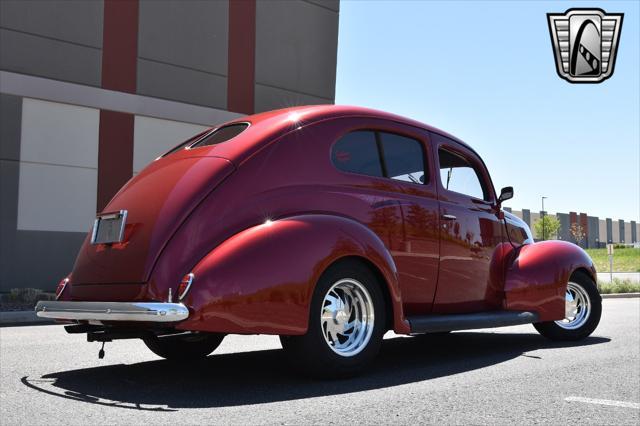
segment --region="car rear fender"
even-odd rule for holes
[[[390,254],[376,234],[365,226],[351,219],[333,215],[311,214],[295,216],[267,222],[245,230],[228,239],[205,256],[193,269],[195,278],[189,292],[183,301],[192,312],[189,319],[179,324],[180,329],[215,332],[299,335],[306,333],[308,325],[310,303],[316,283],[324,271],[337,260],[349,256],[363,257],[375,266],[387,285],[393,311],[393,327],[397,332],[407,333],[410,327],[403,316],[397,271]]]
[[[596,282],[596,272],[593,262],[587,253],[578,246],[568,242],[555,240],[523,245],[515,249],[506,271],[505,288],[505,309],[512,310],[532,311],[538,313],[541,321],[547,321],[563,319],[565,315],[565,295],[567,284],[572,274],[579,269],[586,271]]]

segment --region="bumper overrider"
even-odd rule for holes
[[[168,323],[181,321],[187,319],[189,315],[188,307],[180,303],[148,302],[94,302],[72,301],[41,301],[36,304],[35,310],[38,317],[62,320],[91,321],[111,321]]]

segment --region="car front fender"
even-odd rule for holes
[[[596,272],[593,262],[587,253],[576,245],[568,242],[553,240],[524,245],[515,249],[510,263],[507,268],[505,280],[506,310],[523,310],[537,312],[541,321],[561,320],[565,315],[565,295],[567,284],[572,274],[579,269],[583,269],[596,281]]]
[[[311,214],[290,217],[264,223],[245,230],[228,239],[205,256],[193,269],[195,278],[189,292],[182,302],[193,311],[189,318],[177,327],[184,330],[249,334],[253,333],[291,335],[299,335],[307,332],[310,304],[315,286],[322,273],[334,262],[344,257],[355,256],[365,259],[376,267],[387,285],[393,312],[393,326],[396,331],[405,333],[409,331],[408,323],[403,317],[397,270],[390,254],[376,234],[362,224],[350,219],[333,215]]]

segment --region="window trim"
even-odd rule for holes
[[[233,137],[220,143],[226,143],[232,140],[238,136],[243,133],[251,127],[251,122],[247,121],[241,121],[237,122],[226,123],[213,129],[207,133],[191,143],[186,145],[184,149],[187,150],[197,149],[204,148],[210,148],[219,144],[211,145],[207,145],[195,147],[194,145],[198,144],[201,141],[219,130],[223,128],[232,126],[236,125],[245,124],[248,126],[242,130],[242,131]]]
[[[436,173],[440,186],[444,191],[470,198],[473,200],[489,204],[493,203],[493,197],[485,179],[484,173],[480,170],[478,170],[478,163],[475,158],[469,158],[469,155],[454,147],[449,144],[442,144],[442,143],[437,146],[436,151],[438,162],[438,173]],[[443,182],[442,182],[440,162],[440,150],[444,150],[453,155],[460,157],[468,163],[475,173],[483,193],[483,198],[479,198],[472,195],[456,191],[446,188]]]
[[[401,184],[415,185],[419,187],[428,187],[431,183],[431,175],[428,151],[423,140],[415,136],[400,132],[372,127],[367,128],[358,128],[352,129],[339,135],[331,145],[329,153],[330,161],[333,167],[339,172],[354,175],[372,178],[388,180]],[[379,162],[383,176],[377,176],[343,170],[337,166],[333,159],[333,154],[335,146],[342,139],[348,135],[355,132],[363,132],[361,131],[374,133]],[[385,133],[410,139],[418,143],[422,152],[423,166],[423,171],[425,178],[425,182],[417,183],[392,178],[388,176],[388,171],[384,154],[384,149],[382,143],[381,133]]]

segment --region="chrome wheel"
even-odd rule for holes
[[[348,357],[356,355],[366,347],[371,337],[374,327],[374,308],[370,294],[364,286],[356,280],[348,278],[337,281],[327,292],[322,303],[320,323],[325,341],[334,352],[341,356]]]
[[[578,284],[573,282],[569,282],[567,288],[565,299],[565,319],[554,322],[561,327],[568,330],[573,330],[579,328],[585,324],[589,318],[591,311],[591,302],[589,296],[584,288]]]

